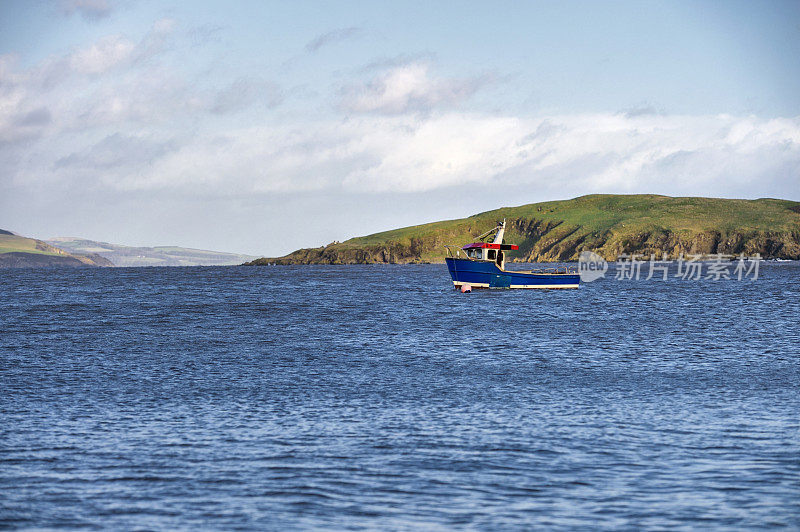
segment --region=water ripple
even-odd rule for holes
[[[463,295],[452,290],[442,266],[231,268],[168,268],[5,272],[0,280],[0,467],[0,528],[227,529],[593,529],[800,528],[800,331],[800,264],[766,264],[756,283],[627,282],[601,281],[567,292],[491,291]]]

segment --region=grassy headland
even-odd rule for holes
[[[48,244],[42,241],[17,235],[5,230],[0,230],[0,268],[11,267],[70,267],[93,266],[113,266],[110,262],[98,256],[73,254]]]
[[[318,248],[301,249],[279,258],[261,258],[246,264],[335,264],[443,262],[445,244],[462,245],[495,226],[498,220],[507,219],[505,242],[519,245],[519,251],[509,255],[509,260],[529,262],[573,261],[582,250],[592,250],[612,261],[622,254],[712,254],[716,253],[752,255],[759,252],[763,258],[800,259],[800,202],[772,199],[743,200],[651,195],[589,195],[569,200],[545,202],[497,209],[461,219],[436,222],[377,233]]]

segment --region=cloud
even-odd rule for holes
[[[169,49],[171,37],[174,31],[175,20],[165,18],[156,21],[144,37],[136,43],[123,35],[108,35],[83,48],[74,49],[67,53],[48,57],[33,67],[26,70],[18,70],[18,57],[14,54],[0,55],[0,98],[13,89],[31,93],[51,90],[63,84],[87,77],[95,78],[113,71],[144,64]]]
[[[305,130],[288,132],[279,128],[256,128],[230,134],[222,147],[183,148],[183,156],[167,156],[164,167],[155,166],[149,184],[159,183],[159,176],[181,175],[180,183],[191,183],[203,178],[203,185],[215,188],[220,184],[245,192],[259,192],[339,188],[361,192],[418,192],[448,187],[508,183],[558,187],[567,182],[577,183],[586,191],[626,191],[674,186],[686,190],[726,182],[760,186],[762,181],[780,178],[800,179],[796,172],[800,165],[800,121],[793,119],[760,120],[756,118],[659,116],[631,119],[610,115],[581,115],[552,117],[537,120],[457,113],[427,118],[392,117],[316,124]],[[188,163],[197,157],[204,164]],[[202,169],[198,176],[191,169]],[[785,175],[793,167],[794,175]]]
[[[205,69],[192,77],[169,60],[176,22],[162,18],[139,40],[110,35],[86,47],[47,59],[30,68],[21,70],[13,54],[0,57],[0,185],[40,190],[80,190],[88,184],[111,195],[139,191],[150,194],[169,192],[177,197],[270,195],[308,191],[350,193],[415,193],[468,187],[546,191],[558,196],[594,192],[648,192],[715,195],[735,193],[748,196],[800,190],[800,118],[763,119],[751,116],[673,116],[644,105],[617,113],[530,116],[466,111],[471,96],[495,79],[490,76],[458,77],[442,75],[431,58],[409,57],[380,61],[353,73],[358,79],[339,90],[336,109],[280,107],[280,114],[264,112],[280,104],[284,91],[253,73],[222,80]]]
[[[336,29],[322,34],[307,43],[304,49],[308,52],[313,53],[326,46],[353,38],[361,34],[362,30],[356,27],[348,27],[344,28]]]
[[[178,116],[191,116],[194,112],[209,113],[212,106],[221,106],[225,102],[214,102],[216,92],[186,77],[162,60],[173,45],[176,22],[168,17],[155,21],[149,31],[137,41],[120,35],[106,36],[87,46],[59,55],[50,56],[30,68],[20,69],[15,54],[0,55],[0,142],[16,142],[20,140],[38,138],[45,129],[54,135],[80,132],[85,134],[95,127],[151,124],[156,125]],[[32,120],[37,116],[42,119],[42,109],[47,109],[49,120],[33,125]],[[267,100],[273,102],[276,96],[272,95]]]
[[[644,103],[644,104],[637,105],[620,111],[618,114],[631,118],[639,116],[662,114],[664,113],[652,105]]]
[[[163,52],[169,47],[169,41],[177,26],[177,22],[171,18],[165,17],[155,21],[151,29],[137,46],[137,52],[134,57],[138,61],[143,61]]]
[[[28,112],[21,116],[15,121],[17,125],[25,127],[28,126],[38,126],[45,125],[51,122],[52,116],[49,110],[45,107],[41,107]]]
[[[650,115],[630,118],[614,114],[585,114],[527,118],[452,112],[431,117],[407,116],[364,117],[339,121],[319,121],[298,126],[289,124],[207,132],[186,138],[113,135],[58,159],[49,170],[58,183],[79,182],[91,169],[102,175],[102,186],[114,191],[168,191],[188,195],[233,196],[331,190],[359,193],[395,193],[422,192],[455,187],[528,187],[558,195],[597,192],[652,192],[682,194],[714,194],[714,189],[751,197],[765,190],[800,190],[800,119],[759,119],[754,117]],[[34,167],[21,172],[37,180],[44,172]]]
[[[0,114],[0,145],[7,143],[16,143],[41,137],[52,121],[52,115],[50,111],[47,107],[41,107],[25,112],[11,113],[4,117]]]
[[[69,59],[69,65],[73,71],[84,74],[99,74],[119,65],[129,59],[136,48],[134,43],[120,36],[111,36],[100,40],[87,48],[74,52]]]
[[[85,20],[98,20],[109,16],[112,10],[111,6],[107,0],[62,0],[62,11],[66,16],[70,16],[76,13],[80,14]]]
[[[190,41],[193,46],[201,46],[213,42],[218,42],[222,39],[220,33],[224,30],[223,26],[216,24],[204,24],[192,27],[188,31],[188,36]]]
[[[170,38],[176,26],[176,22],[170,18],[162,18],[155,21],[151,28],[139,42],[134,42],[121,35],[113,35],[102,38],[88,47],[74,51],[66,59],[72,72],[80,74],[101,74],[120,66],[129,66],[146,61],[168,49]]]
[[[345,111],[363,113],[400,114],[411,112],[428,112],[437,107],[453,107],[469,98],[490,80],[488,76],[465,78],[445,78],[431,76],[430,65],[424,62],[414,62],[392,65],[364,83],[348,85],[342,88],[340,105]]]
[[[72,153],[57,160],[53,166],[57,169],[76,169],[88,171],[95,173],[112,169],[125,168],[129,170],[137,169],[148,165],[171,150],[174,144],[169,141],[155,141],[142,136],[134,136],[115,133],[104,138],[84,151]]]
[[[227,87],[217,92],[209,106],[211,112],[217,114],[226,114],[240,111],[249,107],[257,102],[269,108],[277,106],[282,100],[282,94],[277,86],[264,80],[243,78],[234,81]]]
[[[184,79],[167,68],[151,67],[128,75],[122,78],[99,84],[72,100],[63,109],[62,127],[66,130],[83,131],[91,131],[95,128],[102,127],[138,129],[144,127],[155,128],[203,111],[208,104],[198,92]]]
[[[569,189],[579,193],[642,191],[704,193],[716,186],[725,191],[800,190],[800,118],[763,119],[750,116],[682,116],[638,110],[634,112],[560,115],[534,117],[464,111],[463,104],[490,79],[445,77],[434,73],[430,62],[420,60],[387,62],[357,74],[369,79],[349,86],[340,95],[345,117],[285,110],[279,119],[263,113],[241,113],[252,107],[272,108],[280,102],[283,91],[268,81],[251,76],[236,78],[218,87],[197,82],[159,59],[176,24],[165,18],[137,42],[113,36],[21,71],[12,55],[0,56],[0,159],[3,182],[28,187],[83,187],[91,175],[93,184],[114,193],[126,191],[172,191],[176,194],[230,196],[328,190],[363,193],[422,192],[469,186],[526,187],[562,194]]]

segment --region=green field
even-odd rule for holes
[[[60,252],[51,246],[45,245],[41,245],[41,242],[34,239],[12,235],[0,234],[0,253],[19,252],[40,254],[47,255],[65,255],[65,253]]]
[[[573,199],[532,204],[516,207],[502,208],[477,214],[467,218],[437,222],[377,233],[348,240],[343,244],[364,245],[376,244],[388,241],[401,241],[431,233],[461,229],[465,225],[487,223],[491,225],[502,219],[542,219],[582,228],[586,232],[602,232],[616,230],[626,233],[663,228],[680,231],[735,230],[796,230],[800,217],[800,203],[775,199],[737,200],[687,197],[681,198],[653,195],[590,195]]]

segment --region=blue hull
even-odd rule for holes
[[[445,259],[455,287],[468,284],[475,288],[579,288],[580,275],[576,273],[539,273],[516,271],[503,271],[493,262],[472,260],[449,257]]]

